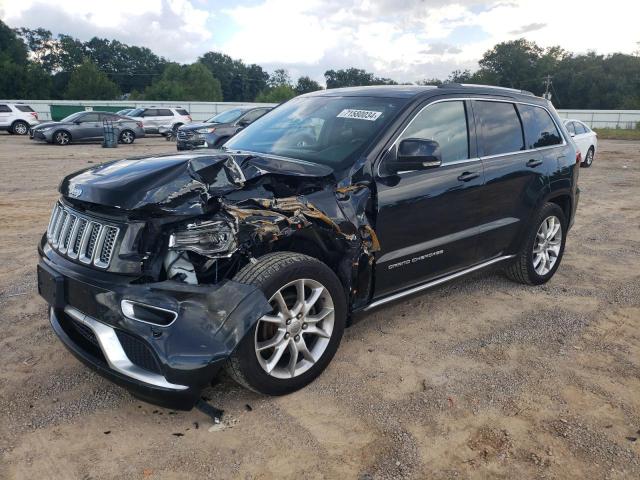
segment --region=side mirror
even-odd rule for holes
[[[440,166],[442,161],[439,143],[433,140],[408,138],[401,141],[397,148],[396,158],[392,160],[388,163],[387,169],[394,173],[401,171],[419,170],[423,170]]]

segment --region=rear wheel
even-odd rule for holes
[[[124,130],[120,135],[119,139],[121,143],[126,144],[132,144],[135,140],[135,134],[133,131],[129,130]]]
[[[61,130],[56,132],[55,132],[53,136],[53,142],[59,145],[66,145],[70,143],[71,141],[71,136],[68,132]]]
[[[587,168],[591,167],[594,157],[594,149],[592,145],[588,150],[584,160],[583,161],[580,165],[581,165],[581,167]]]
[[[566,237],[566,219],[563,211],[558,205],[551,203],[546,203],[540,210],[535,220],[529,228],[524,246],[517,256],[514,262],[507,268],[506,273],[511,279],[525,284],[534,285],[545,283],[554,275],[560,264],[564,249]]]
[[[13,123],[11,128],[11,132],[18,135],[25,135],[27,134],[29,130],[29,126],[26,122],[22,121],[17,121]]]
[[[309,256],[291,252],[278,252],[262,256],[257,263],[248,265],[235,276],[234,280],[258,286],[269,300],[272,310],[260,318],[245,336],[229,359],[227,370],[232,377],[245,387],[264,394],[275,395],[290,393],[303,387],[316,378],[327,366],[337,350],[344,330],[346,318],[346,302],[342,286],[334,272],[321,262]]]

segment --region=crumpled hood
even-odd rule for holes
[[[259,157],[246,154],[229,154],[222,152],[216,154],[180,154],[150,157],[125,159],[94,166],[65,177],[59,186],[60,193],[66,197],[100,205],[131,211],[142,209],[182,215],[196,215],[205,212],[207,203],[212,197],[220,197],[233,191],[248,188],[247,183],[256,178],[269,174],[304,177],[325,177],[332,173],[332,168],[307,162],[266,156]]]
[[[202,128],[218,128],[222,126],[226,126],[228,124],[212,123],[188,123],[190,124],[182,125],[179,129],[179,130],[188,131],[194,130]]]

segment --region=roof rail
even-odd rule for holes
[[[490,85],[481,84],[477,84],[459,83],[452,82],[448,83],[441,84],[438,88],[447,88],[470,87],[483,87],[487,88],[503,90],[526,95],[535,96],[532,92],[525,90],[517,89],[513,88]]]

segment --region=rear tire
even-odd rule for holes
[[[18,135],[24,135],[28,134],[29,130],[29,126],[26,122],[22,121],[17,121],[12,124],[11,129],[11,133]]]
[[[125,144],[130,144],[134,143],[135,139],[135,134],[133,131],[129,130],[125,130],[120,133],[119,139],[120,143]]]
[[[592,166],[594,157],[594,148],[592,145],[587,152],[587,153],[583,162],[581,162],[580,166],[584,168],[588,168]]]
[[[264,256],[246,266],[234,277],[235,281],[260,287],[274,310],[262,317],[247,333],[229,359],[226,368],[231,377],[245,387],[260,393],[271,395],[283,395],[304,387],[316,378],[327,366],[335,354],[340,343],[345,326],[347,309],[343,287],[334,272],[322,262],[306,255],[290,252],[276,252]]]
[[[509,278],[520,283],[531,285],[540,285],[550,280],[560,265],[564,250],[567,230],[567,221],[563,211],[556,203],[546,203],[542,207],[529,227],[525,239],[523,247],[511,265],[506,268],[506,273]]]

